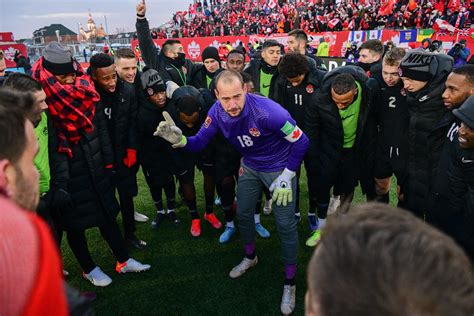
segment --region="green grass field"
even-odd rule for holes
[[[278,315],[284,279],[283,266],[280,260],[280,244],[274,223],[273,214],[266,216],[262,214],[262,223],[272,234],[269,239],[258,238],[256,244],[259,264],[238,279],[231,279],[228,274],[232,267],[240,262],[243,257],[243,249],[238,232],[228,244],[220,245],[218,238],[223,229],[217,231],[202,219],[202,233],[199,238],[193,238],[189,233],[190,217],[185,206],[178,200],[177,214],[182,220],[180,227],[173,226],[168,220],[156,231],[151,230],[150,223],[156,212],[141,171],[138,173],[139,193],[135,200],[136,209],[150,217],[149,223],[137,223],[137,236],[147,241],[148,245],[145,250],[131,250],[131,256],[142,262],[152,264],[151,270],[143,273],[118,275],[114,270],[115,264],[114,257],[97,229],[89,229],[88,234],[89,246],[93,259],[113,280],[112,284],[105,288],[98,288],[82,278],[81,270],[64,238],[62,248],[65,269],[70,273],[68,280],[73,286],[83,291],[95,291],[98,297],[94,304],[97,315]],[[302,175],[301,209],[303,213],[302,220],[298,227],[299,237],[297,285],[296,315],[304,315],[304,294],[306,290],[306,267],[313,250],[304,244],[309,232],[306,214],[308,202],[307,198],[306,175]],[[197,173],[198,208],[202,218],[204,208],[201,173]],[[364,200],[358,188],[353,203],[358,203]],[[225,222],[222,210],[216,206],[215,211],[221,222]],[[393,188],[390,198],[396,197]],[[118,220],[121,227],[122,223],[120,214]]]

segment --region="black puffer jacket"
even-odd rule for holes
[[[356,151],[358,173],[364,193],[372,195],[374,190],[373,181],[373,172],[375,133],[376,131],[375,121],[369,110],[371,106],[371,93],[367,85],[368,78],[362,68],[355,66],[345,66],[328,73],[324,78],[320,89],[316,90],[316,95],[315,100],[311,105],[306,108],[306,118],[305,125],[306,133],[310,140],[310,146],[308,152],[308,157],[314,169],[317,173],[317,181],[320,181],[325,186],[332,182],[339,161],[340,161],[343,148],[344,135],[341,118],[337,107],[331,97],[331,85],[335,77],[342,73],[349,73],[361,84],[362,92],[362,98],[355,143],[354,148]]]
[[[172,81],[181,86],[187,85],[191,84],[194,73],[197,70],[192,62],[188,59],[186,59],[184,65],[178,69],[172,66],[168,58],[161,51],[159,55],[151,36],[148,21],[145,19],[137,19],[136,26],[140,50],[141,50],[142,57],[146,65],[158,71],[165,82]]]
[[[137,169],[137,165],[130,168],[124,165],[123,161],[128,149],[137,150],[137,134],[136,130],[137,100],[135,92],[135,86],[120,79],[118,79],[115,93],[111,94],[105,92],[97,86],[97,90],[101,96],[101,106],[104,110],[104,116],[106,121],[114,155],[115,184],[119,189],[120,193],[130,196],[134,196],[138,194],[135,176]]]
[[[172,148],[170,143],[160,137],[152,136],[160,122],[164,120],[163,111],[171,112],[171,105],[169,100],[164,108],[160,108],[153,104],[145,100],[140,106],[137,117],[137,132],[139,143],[138,159],[140,163],[147,171],[156,175],[165,173],[171,170],[172,160]]]
[[[113,153],[108,133],[105,125],[104,110],[98,102],[95,116],[93,120],[94,128],[92,132],[83,135],[78,144],[72,148],[72,158],[67,159],[67,164],[61,164],[61,168],[52,168],[52,179],[66,181],[66,189],[71,195],[73,207],[69,208],[63,210],[62,215],[66,230],[80,230],[101,225],[105,221],[115,220],[119,208],[110,179],[107,175],[105,166],[113,163]],[[57,153],[58,144],[57,140],[50,143],[49,145],[58,156],[65,155]],[[53,157],[54,161],[58,161],[58,157]]]
[[[451,71],[453,63],[452,58],[446,55],[434,55],[435,57],[430,65],[431,70],[433,74],[433,79],[426,86],[416,93],[412,93],[408,92],[407,98],[410,114],[408,133],[408,159],[406,183],[401,184],[404,189],[406,207],[421,217],[426,216],[427,220],[430,221],[429,211],[430,205],[429,200],[429,196],[438,166],[440,156],[448,126],[444,123],[443,118],[447,112],[442,99],[442,94],[445,88],[445,82],[447,77]]]

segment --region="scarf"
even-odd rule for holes
[[[81,138],[83,133],[89,133],[93,131],[94,127],[92,121],[95,115],[96,103],[100,100],[100,96],[96,91],[93,84],[90,79],[84,72],[82,68],[79,64],[75,64],[78,68],[75,83],[71,85],[63,85],[56,79],[54,75],[43,67],[43,58],[40,58],[34,65],[32,71],[33,76],[41,85],[47,96],[46,100],[53,124],[58,133],[59,145],[58,151],[62,153],[66,153],[70,159],[72,156],[72,148],[77,145]]]

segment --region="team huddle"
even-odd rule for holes
[[[394,47],[386,48],[379,40],[367,40],[360,48],[359,62],[327,72],[318,58],[305,52],[309,37],[301,30],[290,31],[286,55],[280,43],[274,40],[264,41],[260,56],[246,64],[246,52],[233,49],[222,61],[216,48],[208,46],[202,53],[202,65],[187,60],[179,40],[167,40],[159,52],[150,35],[145,2],[136,7],[136,26],[141,54],[146,67],[139,71],[133,50],[122,48],[113,57],[103,53],[93,55],[86,73],[73,58],[68,48],[56,42],[49,44],[32,69],[32,76],[12,73],[3,83],[2,97],[14,98],[10,91],[31,92],[35,98],[35,108],[28,117],[34,126],[39,145],[35,163],[40,175],[40,202],[36,212],[50,224],[57,243],[61,244],[63,230],[67,233],[67,241],[87,280],[98,286],[108,286],[113,280],[94,263],[88,248],[85,231],[96,226],[114,254],[118,273],[147,271],[151,266],[129,257],[128,247],[145,248],[148,244],[136,235],[135,221],[148,221],[146,216],[135,211],[133,197],[138,194],[137,171],[141,168],[156,209],[151,227],[158,230],[165,219],[178,226],[182,223],[175,211],[177,190],[191,215],[190,235],[201,236],[201,216],[197,208],[196,170],[202,171],[205,206],[203,217],[214,229],[222,230],[219,243],[229,243],[238,230],[244,249],[244,257],[228,274],[237,279],[258,263],[255,234],[267,239],[271,233],[260,223],[260,213],[273,213],[280,240],[285,279],[280,309],[283,314],[291,314],[295,307],[298,236],[297,227],[303,214],[307,214],[309,225],[306,245],[315,248],[324,237],[327,216],[334,212],[347,213],[359,184],[367,200],[388,203],[392,176],[396,177],[398,206],[452,237],[474,261],[474,96],[474,66],[466,65],[453,69],[453,59],[446,55]],[[302,164],[306,171],[309,209],[301,210],[300,183]],[[217,199],[222,207],[225,224],[213,212]],[[120,210],[123,218],[123,237],[115,218]],[[31,202],[25,208],[35,208]]]

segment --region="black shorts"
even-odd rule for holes
[[[209,174],[214,175],[215,171],[215,164],[214,160],[215,158],[211,151],[206,148],[203,152],[197,153],[188,152],[182,149],[175,150],[177,151],[173,158],[173,173],[182,181],[194,181],[195,175],[195,169],[196,167],[200,170],[205,174]]]
[[[215,177],[216,183],[226,177],[233,176],[237,176],[240,165],[241,156],[239,152],[226,140],[222,138],[218,141],[216,145],[215,156]]]
[[[399,184],[404,177],[406,166],[406,161],[401,155],[400,150],[398,147],[382,145],[381,146],[377,146],[376,151],[374,173],[374,177],[378,179],[383,179],[391,177],[394,174],[396,177]]]

